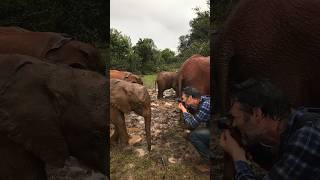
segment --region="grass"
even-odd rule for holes
[[[156,74],[152,74],[148,75],[144,75],[142,78],[144,85],[145,86],[148,88],[154,89],[154,83],[156,79]]]
[[[111,179],[118,179],[147,180],[152,179],[159,180],[163,179],[167,180],[172,179],[177,179],[200,180],[207,180],[209,176],[204,176],[194,173],[193,167],[191,165],[179,164],[171,164],[167,162],[165,167],[161,162],[161,159],[158,154],[148,154],[141,158],[137,157],[134,153],[130,152],[126,152],[116,147],[110,152],[111,159],[111,163],[110,161],[111,167]],[[161,156],[165,156],[168,152],[163,151]]]

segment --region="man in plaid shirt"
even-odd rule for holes
[[[182,102],[184,103],[179,103],[178,107],[183,113],[184,121],[188,126],[192,130],[188,138],[197,150],[204,160],[203,164],[196,166],[197,169],[203,172],[209,172],[209,167],[210,151],[209,147],[210,137],[209,122],[211,117],[210,100],[210,96],[201,96],[199,92],[195,88],[189,87],[184,87],[182,95]],[[205,123],[205,127],[198,127],[201,123]],[[185,103],[186,107],[183,105]]]
[[[320,179],[320,115],[316,113],[312,113],[312,109],[304,108],[303,109],[291,110],[288,102],[279,90],[268,81],[259,81],[251,79],[235,86],[231,94],[233,95],[232,102],[232,106],[230,112],[232,114],[234,123],[248,142],[268,144],[279,148],[279,157],[264,179],[276,180],[279,179]],[[236,170],[235,179],[240,180],[255,179],[254,175],[249,167],[250,163],[246,158],[245,151],[233,138],[227,129],[221,136],[220,143],[224,150],[230,154],[234,161]]]

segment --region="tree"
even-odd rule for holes
[[[165,63],[168,64],[173,63],[175,59],[175,52],[174,52],[171,50],[167,48],[161,51],[161,56]]]
[[[127,63],[129,56],[132,56],[132,45],[130,37],[121,34],[121,32],[113,28],[111,28],[110,33],[110,49],[111,61],[110,65],[112,68],[117,69],[123,70],[127,69]]]
[[[141,37],[133,48],[135,54],[136,53],[141,59],[142,63],[142,67],[141,72],[144,74],[148,73],[146,72],[151,72],[155,69],[156,63],[154,56],[156,51],[156,47],[153,40],[148,38],[141,39]]]
[[[210,16],[209,11],[201,11],[197,8],[193,8],[196,12],[196,16],[195,18],[191,20],[189,24],[191,28],[190,30],[190,34],[183,35],[179,37],[178,56],[181,62],[185,60],[194,54],[199,54],[205,56],[209,56],[210,52],[209,48],[210,30]],[[207,1],[208,7],[209,5],[209,1]]]

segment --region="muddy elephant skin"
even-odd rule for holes
[[[110,79],[118,79],[127,81],[133,83],[137,83],[143,85],[143,81],[142,80],[139,76],[127,71],[110,70]]]
[[[90,70],[98,72],[105,75],[105,63],[101,56],[100,52],[94,47],[92,45],[75,40],[72,38],[65,35],[67,34],[62,34],[50,32],[3,32],[0,31],[0,54],[22,54],[32,56],[41,59],[46,62],[67,64],[72,67],[77,68]]]
[[[157,98],[159,99],[163,97],[163,92],[168,89],[173,88],[177,93],[177,87],[176,83],[177,73],[175,72],[168,72],[164,71],[159,73],[158,72],[155,83],[155,88],[158,87],[158,93]]]
[[[115,126],[115,132],[111,140],[117,140],[119,135],[121,144],[128,144],[129,136],[126,127],[125,122],[124,115],[133,111],[139,115],[144,117],[145,123],[146,138],[149,152],[151,149],[151,133],[150,129],[151,123],[151,100],[146,87],[136,83],[132,83],[121,80],[115,79],[110,79],[110,93],[111,115],[111,121]]]
[[[281,88],[288,97],[292,104],[298,106],[302,105],[309,106],[320,106],[320,87],[319,83],[320,77],[320,50],[320,2],[308,0],[274,0],[268,1],[260,0],[256,1],[252,0],[244,0],[237,4],[224,25],[219,31],[213,50],[215,55],[213,64],[214,92],[214,102],[215,110],[219,112],[226,112],[229,108],[228,92],[231,84],[243,81],[250,78],[269,79],[277,86]]]
[[[204,57],[200,55],[193,55],[184,62],[181,66],[178,72],[177,78],[178,90],[178,97],[181,97],[181,93],[183,88],[187,86],[190,86],[196,88],[201,94],[202,95],[210,95],[210,57]]]
[[[0,170],[1,178],[15,180],[25,179],[27,180],[46,179],[46,174],[43,167],[47,164],[56,167],[63,167],[66,159],[70,156],[75,156],[80,162],[106,175],[107,171],[106,155],[107,153],[107,113],[106,108],[107,92],[106,94],[107,81],[105,77],[95,72],[76,69],[66,66],[59,66],[41,61],[33,57],[22,55],[0,55],[0,117],[0,160]]]
[[[293,106],[305,106],[320,107],[320,73],[319,69],[320,65],[320,2],[309,0],[242,0],[236,5],[226,21],[219,31],[214,43],[213,50],[214,55],[213,64],[213,91],[214,111],[219,114],[225,113],[230,109],[229,93],[231,84],[241,82],[250,78],[263,79],[268,79],[274,84],[281,89],[288,98]],[[231,172],[225,167],[225,179],[230,179]]]

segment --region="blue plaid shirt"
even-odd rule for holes
[[[204,122],[208,124],[208,121],[209,123],[211,117],[210,100],[210,96],[201,96],[200,99],[198,112],[194,115],[191,114],[187,112],[183,113],[185,123],[191,128],[193,129],[198,127],[201,122]]]
[[[280,179],[293,180],[303,179],[307,180],[312,179],[320,179],[320,115],[313,113],[308,113],[307,110],[309,109],[303,109],[295,111],[291,114],[288,120],[287,128],[281,136],[281,140],[280,149],[281,157],[274,165],[267,175],[262,179],[269,180],[276,180]],[[247,163],[243,161],[235,161],[236,175],[235,180],[251,180],[255,179],[255,178],[252,172],[249,168]]]

